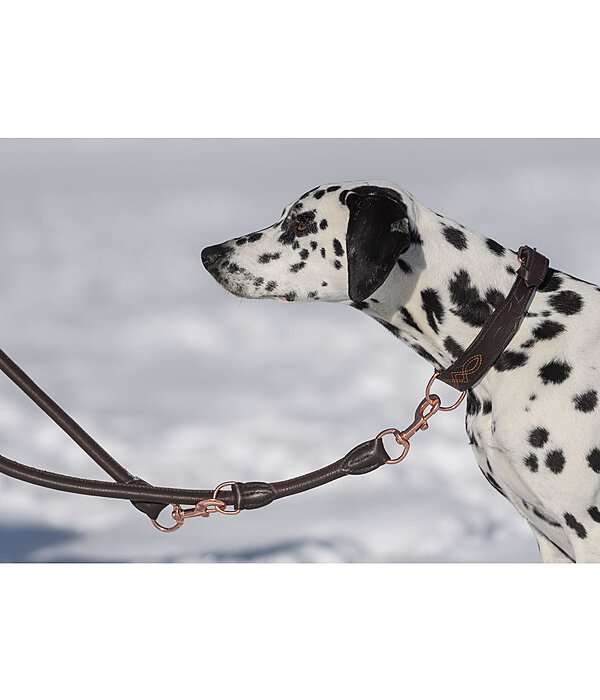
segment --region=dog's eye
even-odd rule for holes
[[[299,231],[304,231],[306,228],[307,227],[301,224],[298,224],[297,229]]]

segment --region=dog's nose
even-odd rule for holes
[[[209,246],[202,250],[201,255],[201,259],[203,264],[207,269],[215,264],[216,261],[225,253],[225,249],[223,245],[219,244],[217,245]]]

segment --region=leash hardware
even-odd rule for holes
[[[431,378],[427,386],[425,391],[426,399],[432,400],[435,398],[439,399],[438,395],[430,395],[430,391],[431,387],[440,374],[440,372],[435,372]],[[467,391],[466,390],[461,393],[461,395],[455,403],[450,406],[442,406],[440,401],[439,410],[444,411],[450,411],[456,409],[460,404],[463,400],[466,395]]]
[[[405,430],[401,431],[396,428],[390,428],[383,431],[378,435],[376,439],[380,439],[387,434],[393,434],[396,441],[403,449],[402,453],[398,458],[387,460],[385,464],[396,464],[402,461],[408,454],[410,447],[410,440],[417,432],[429,429],[428,421],[438,410],[445,411],[450,411],[456,409],[465,397],[467,392],[464,390],[458,400],[453,404],[449,406],[442,406],[440,397],[436,394],[431,394],[430,391],[434,381],[436,380],[440,373],[436,371],[428,383],[425,392],[425,397],[418,406],[415,412],[415,417],[413,421]]]
[[[401,431],[395,428],[390,428],[383,431],[378,435],[376,439],[380,439],[387,434],[393,434],[398,444],[402,446],[403,452],[398,458],[387,460],[385,464],[396,464],[403,460],[408,454],[410,447],[410,439],[419,431],[428,429],[428,419],[436,413],[441,408],[441,401],[439,397],[434,394],[423,399],[420,403],[415,412],[415,417],[413,421],[405,430]],[[426,413],[428,407],[431,409]]]
[[[155,519],[150,520],[154,526],[160,531],[166,533],[174,532],[183,526],[185,519],[195,517],[208,517],[213,513],[219,513],[227,515],[235,515],[241,512],[240,509],[226,510],[227,505],[224,501],[217,498],[218,494],[225,487],[234,485],[238,482],[232,481],[220,483],[214,491],[212,499],[207,499],[200,501],[192,508],[183,509],[180,504],[172,504],[173,509],[171,515],[176,524],[170,527],[161,526]]]
[[[229,510],[225,510],[226,504],[221,501],[220,504],[215,506],[216,511],[223,514],[228,515],[235,515],[241,513],[240,509]],[[233,486],[238,482],[232,481],[222,483],[217,486],[213,494],[213,499],[217,500],[216,499],[221,489],[227,486]]]
[[[156,520],[151,520],[152,524],[160,531],[165,533],[174,532],[182,527],[186,518],[197,517],[209,517],[210,513],[221,512],[228,512],[220,510],[226,506],[224,501],[213,498],[200,501],[192,508],[184,509],[178,504],[172,504],[173,508],[171,515],[176,524],[170,527],[161,526]]]

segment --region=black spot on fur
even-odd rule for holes
[[[422,307],[426,314],[428,323],[435,333],[439,332],[438,326],[436,320],[440,323],[442,323],[444,318],[444,310],[438,295],[437,291],[432,288],[429,288],[421,291]]]
[[[357,309],[360,310],[364,310],[369,308],[369,304],[367,302],[363,301],[358,301],[360,302],[352,302],[351,305],[352,307]]]
[[[580,539],[585,539],[587,536],[587,532],[583,524],[579,523],[575,517],[571,514],[566,512],[564,514],[564,520],[568,527],[572,528]]]
[[[562,285],[563,280],[559,277],[556,270],[552,268],[549,268],[545,278],[541,285],[538,287],[538,291],[543,293],[547,293],[557,291]]]
[[[564,290],[550,297],[550,305],[558,312],[567,315],[573,315],[579,313],[583,305],[583,300],[580,294],[576,292],[568,290]]]
[[[398,328],[394,326],[390,323],[384,320],[376,318],[375,320],[381,325],[389,331],[396,337],[399,337],[400,332]]]
[[[299,198],[300,200],[305,198],[307,197],[318,189],[318,187],[315,187],[310,190],[306,192]]]
[[[401,259],[397,260],[399,268],[405,273],[408,274],[412,274],[413,271],[411,266],[408,263]]]
[[[494,311],[504,302],[505,296],[497,288],[491,288],[486,291],[486,302],[490,305]]]
[[[467,400],[466,411],[467,415],[476,415],[480,412],[481,408],[481,402],[478,398],[473,392],[469,390],[467,394]]]
[[[269,281],[264,289],[268,292],[274,291],[275,290],[277,286],[277,282],[275,281]]]
[[[241,237],[236,240],[236,245],[239,246],[240,246],[247,243],[248,239],[245,237]]]
[[[500,244],[492,239],[488,238],[486,240],[486,244],[490,251],[496,255],[501,256],[505,254],[505,248]]]
[[[595,506],[593,506],[588,509],[588,513],[593,520],[600,523],[600,510]]]
[[[307,294],[308,298],[315,299],[315,300],[318,299],[318,294],[316,291],[312,291]]]
[[[265,254],[261,254],[258,258],[258,262],[262,264],[266,264],[272,261],[272,260],[276,260],[280,258],[280,253],[263,253]]]
[[[302,260],[306,260],[309,256],[309,252],[308,249],[302,249],[299,254],[299,255]]]
[[[572,368],[568,363],[560,361],[551,361],[540,368],[538,375],[545,384],[559,384],[565,381],[571,375]]]
[[[304,261],[302,261],[291,265],[289,269],[291,273],[296,273],[307,265]]]
[[[542,427],[538,426],[530,431],[528,438],[529,444],[536,448],[540,448],[544,446],[548,439],[549,435],[548,430]]]
[[[340,257],[344,255],[344,250],[340,242],[337,238],[333,238],[333,246],[335,255]]]
[[[554,473],[558,474],[563,470],[565,462],[565,458],[563,452],[559,449],[549,451],[545,458],[545,463],[548,468]]]
[[[400,312],[405,323],[406,323],[420,333],[422,333],[420,328],[410,313],[405,307],[401,307]]]
[[[586,413],[593,411],[597,407],[598,397],[596,390],[588,390],[587,392],[573,396],[573,402],[577,410]]]
[[[262,285],[264,281],[264,278],[262,277],[256,277],[253,283],[255,287],[258,287]]]
[[[469,325],[475,327],[483,326],[484,322],[492,312],[489,303],[482,299],[477,289],[472,285],[470,275],[466,270],[462,269],[456,273],[454,277],[449,284],[449,288],[451,300],[454,305],[451,311]]]
[[[495,364],[493,366],[498,372],[509,371],[522,366],[527,362],[528,356],[524,353],[509,350],[505,350],[499,357]]]
[[[294,216],[289,217],[281,224],[282,232],[277,241],[285,245],[290,245],[294,248],[299,247],[297,239],[317,232],[317,225],[315,221],[315,209],[302,212]]]
[[[533,472],[538,472],[538,458],[534,453],[530,453],[524,460],[524,464]]]
[[[588,454],[586,458],[588,465],[591,469],[597,473],[600,473],[600,449],[594,447]]]
[[[255,232],[257,233],[250,234],[248,237],[248,242],[253,243],[257,242],[258,241],[262,238],[263,234],[263,232]]]
[[[462,347],[451,337],[447,336],[443,343],[445,348],[450,354],[454,358],[458,358],[464,351]]]
[[[316,249],[318,246],[317,242],[314,240],[310,242],[310,246],[313,251],[316,250]]]
[[[300,248],[300,243],[296,240],[294,240],[291,245],[291,246],[293,250],[298,250],[296,249]]]
[[[326,281],[322,281],[321,286],[324,287],[328,286],[328,283]]]
[[[297,296],[297,294],[296,293],[292,291],[282,295],[286,300],[291,302],[296,300]]]
[[[505,269],[509,274],[514,275],[516,274],[516,270],[512,267],[513,266],[507,265]]]
[[[544,321],[533,330],[533,335],[536,340],[545,340],[554,338],[566,329],[563,324],[549,320]]]
[[[490,400],[484,400],[483,403],[483,408],[482,413],[485,415],[491,413],[492,408],[492,404]]]
[[[325,194],[325,190],[318,190],[318,191],[314,193],[314,197],[317,199],[319,199]]]
[[[532,512],[539,518],[543,521],[552,526],[557,527],[562,527],[561,523],[555,521],[549,518],[535,507],[533,507]]]
[[[335,260],[333,263],[335,268],[337,269],[341,269],[342,268],[342,264],[339,260]]]
[[[536,400],[537,396],[536,394],[531,394],[529,397],[529,401],[533,401]]]
[[[333,192],[338,190],[341,189],[341,186],[337,185],[332,185],[326,189],[326,192]]]
[[[324,258],[326,257],[326,253],[325,248],[322,247],[320,250],[320,251],[322,258]]]
[[[466,250],[468,246],[465,234],[458,229],[450,226],[446,226],[443,230],[443,234],[447,241],[452,245],[459,250]]]
[[[418,344],[414,344],[410,346],[417,352],[417,354],[421,357],[432,364],[436,369],[440,369],[439,364],[435,358],[427,351]]]
[[[327,220],[326,219],[322,219],[319,224],[319,228],[322,230],[324,230],[327,228],[328,224]]]

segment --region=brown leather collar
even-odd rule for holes
[[[533,293],[543,282],[548,271],[549,260],[534,248],[522,246],[517,253],[521,266],[517,271],[517,278],[505,300],[486,321],[480,332],[472,343],[452,365],[438,375],[438,379],[459,390],[464,391],[471,388],[489,371],[516,333]]]

